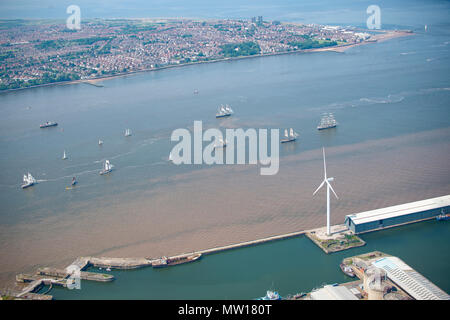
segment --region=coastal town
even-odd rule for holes
[[[0,90],[15,89],[66,81],[86,80],[192,63],[197,63],[249,56],[275,54],[329,47],[348,46],[367,41],[374,41],[371,34],[351,27],[293,24],[282,23],[278,21],[266,21],[260,16],[245,20],[214,20],[202,21],[183,19],[115,19],[105,20],[97,19],[83,21],[80,31],[68,29],[64,21],[38,20],[1,20],[0,25]]]

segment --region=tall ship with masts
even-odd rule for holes
[[[285,129],[284,134],[284,139],[281,140],[281,143],[293,142],[294,141],[297,139],[298,135],[296,132],[294,132],[293,128],[290,128],[289,133],[287,129]]]
[[[227,117],[231,116],[234,112],[228,104],[224,106],[222,104],[218,109],[218,110],[216,114],[216,118],[220,118]]]
[[[318,130],[322,130],[326,129],[333,128],[337,127],[337,123],[338,124],[334,117],[335,116],[331,113],[324,113],[322,116],[321,120],[317,128]]]
[[[33,185],[36,184],[36,180],[28,171],[28,174],[25,174],[23,177],[23,184],[21,186],[22,189],[24,189]]]
[[[108,161],[110,160],[105,160],[103,167],[103,170],[98,174],[102,175],[110,173],[112,171],[113,165]]]

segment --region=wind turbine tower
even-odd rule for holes
[[[327,235],[331,235],[330,226],[330,188],[333,193],[335,196],[337,200],[338,198],[330,183],[335,179],[333,177],[327,178],[326,167],[325,152],[323,147],[323,151],[324,171],[324,179],[322,182],[313,194],[313,197],[326,183],[327,187]]]

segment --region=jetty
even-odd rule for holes
[[[19,274],[15,277],[17,282],[27,284],[19,294],[14,298],[37,300],[51,300],[52,296],[46,294],[50,291],[53,286],[57,286],[66,287],[74,281],[70,278],[73,274],[67,271],[59,269],[46,267],[38,269],[34,274]],[[108,274],[80,271],[79,278],[82,280],[102,282],[109,282],[115,279],[113,275]],[[50,287],[45,294],[36,293],[45,285]]]
[[[347,215],[344,224],[335,225],[330,227],[331,233],[327,234],[326,227],[299,231],[248,241],[205,249],[188,253],[184,253],[170,257],[154,258],[149,257],[139,258],[84,257],[79,257],[64,270],[52,268],[41,268],[33,275],[21,274],[16,276],[16,282],[29,284],[14,298],[33,299],[51,299],[51,296],[44,294],[36,294],[45,284],[51,287],[57,285],[66,287],[71,274],[66,270],[80,270],[80,280],[107,282],[115,280],[113,275],[86,271],[89,267],[103,268],[109,271],[113,269],[124,270],[146,267],[168,267],[197,261],[201,256],[236,249],[257,245],[269,242],[297,237],[305,235],[321,248],[326,253],[331,253],[365,245],[366,243],[356,234],[365,232],[381,230],[385,227],[393,227],[409,223],[421,221],[435,217],[440,213],[450,211],[450,195],[447,196],[425,200],[419,202],[370,211],[366,213]],[[409,210],[398,210],[388,218],[403,217],[401,223],[396,222],[388,226],[388,220],[383,215],[383,224],[378,222],[374,228],[366,228],[362,230],[355,230],[356,220],[362,215],[364,219],[369,212],[372,218],[374,212],[390,210],[398,208],[403,209],[404,205]],[[409,208],[418,203],[428,205],[424,210],[424,206]],[[424,220],[425,212],[427,215]]]

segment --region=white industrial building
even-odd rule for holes
[[[442,213],[448,213],[450,210],[450,195],[445,196],[418,201],[394,206],[374,210],[348,215],[345,217],[345,225],[355,233],[361,233],[373,231],[395,226],[415,222],[433,218]]]
[[[450,296],[427,279],[409,266],[397,257],[389,256],[380,259],[372,263],[372,265],[385,271],[388,278],[397,285],[410,296],[417,300],[450,300]]]
[[[310,296],[312,300],[359,300],[351,290],[344,286],[325,285],[324,287],[311,292]]]

